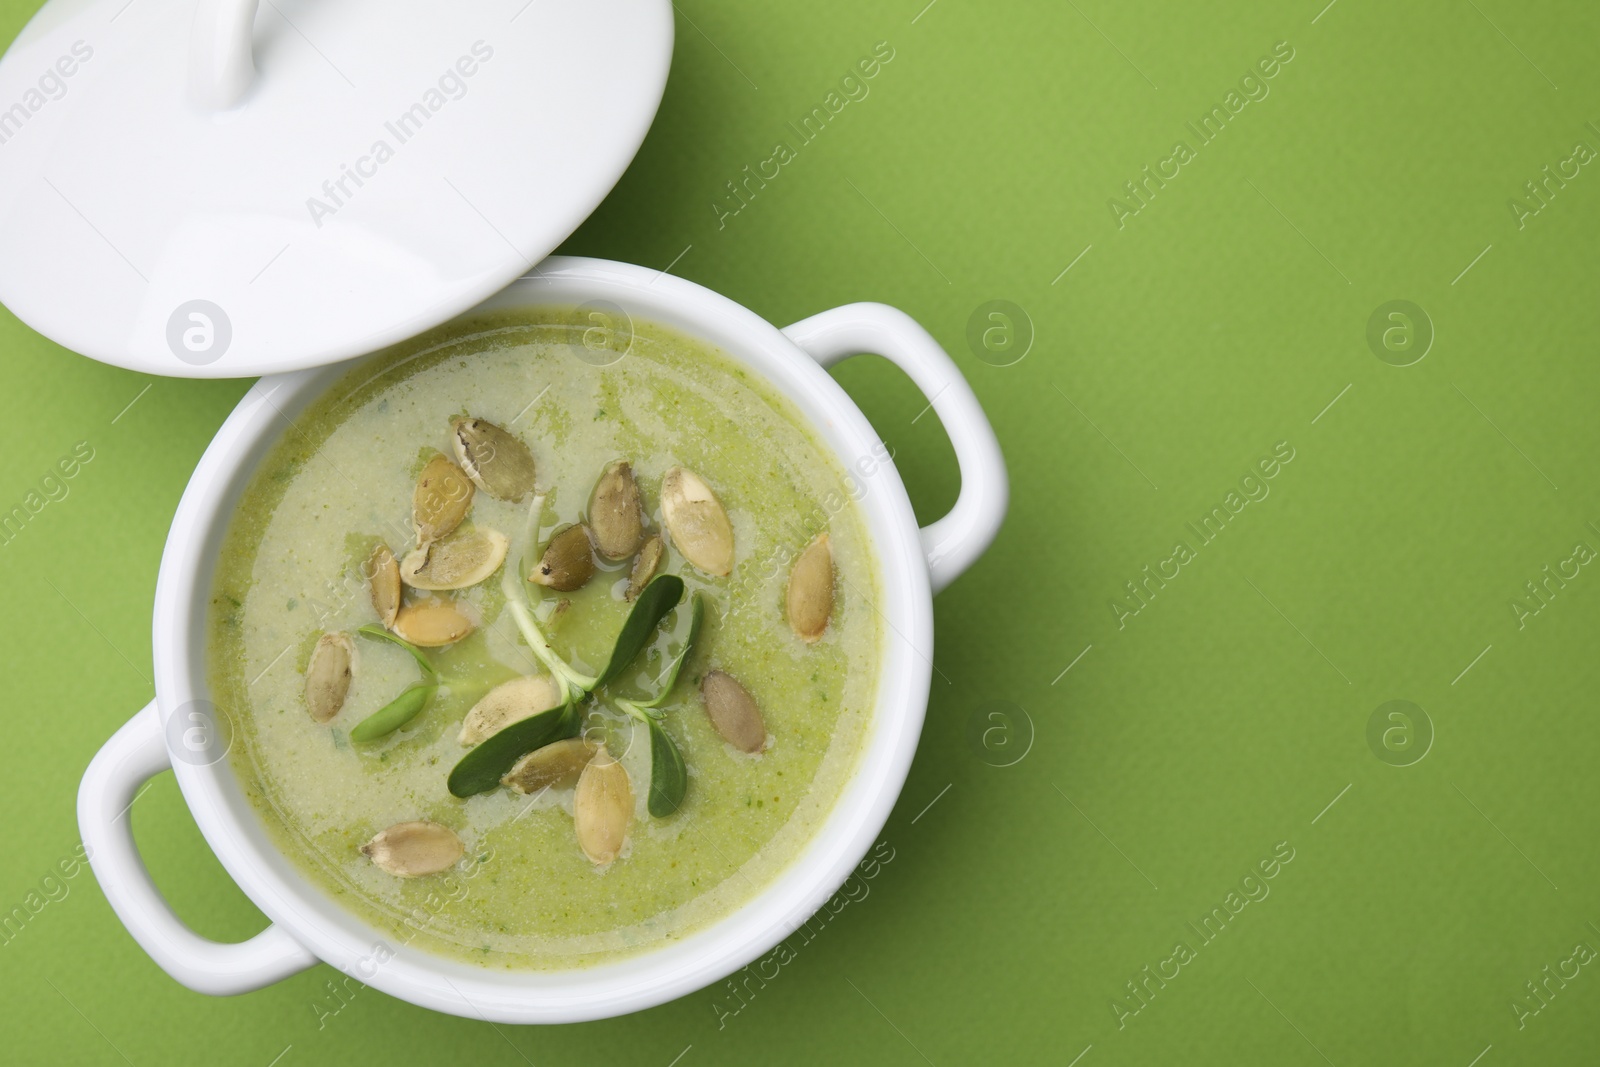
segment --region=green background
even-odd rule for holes
[[[694,0],[679,5],[676,63],[659,119],[627,177],[563,250],[668,267],[783,324],[846,301],[882,299],[924,321],[965,371],[996,426],[1014,479],[1011,516],[992,552],[937,601],[937,671],[923,744],[885,837],[895,859],[771,982],[719,1026],[716,988],[629,1018],[565,1028],[491,1028],[362,991],[329,1018],[326,967],[232,1000],[196,996],[165,977],[124,933],[86,872],[0,948],[8,1060],[81,1063],[549,1063],[924,1062],[1427,1064],[1595,1062],[1600,979],[1591,965],[1535,1002],[1523,986],[1600,939],[1595,706],[1600,577],[1591,563],[1521,624],[1511,602],[1580,543],[1600,549],[1594,295],[1600,176],[1587,165],[1521,226],[1507,202],[1582,142],[1600,148],[1599,8],[1502,0],[1187,4],[933,2],[755,5]],[[22,904],[78,842],[73,799],[95,749],[151,696],[148,619],[165,530],[193,464],[248,383],[148,379],[68,354],[0,312],[0,503],[8,510],[79,440],[96,456],[0,554],[10,607],[0,624],[10,666],[0,911]],[[159,884],[199,932],[245,938],[263,922],[207,851],[168,776],[135,805],[138,839]],[[855,360],[837,372],[889,443],[924,521],[947,509],[959,484],[947,440],[907,380],[880,361]],[[768,187],[720,228],[713,203],[881,40],[896,57]],[[1420,305],[1436,337],[1420,363],[1393,367],[1367,342],[1368,318],[1392,299]],[[1210,145],[1187,130],[1282,40],[1295,55]],[[1295,455],[1211,545],[1188,530],[1283,440]],[[1190,929],[1283,841],[1295,858],[1206,946]],[[1181,139],[1198,154],[1120,229],[1107,202]],[[1110,604],[1182,538],[1197,555],[1133,617]],[[968,345],[968,319],[992,299],[1015,303],[1011,349]],[[1125,987],[1182,939],[1196,955],[1142,1004]],[[1369,744],[1368,721],[1390,699],[1415,702],[1409,728]],[[36,8],[33,0],[0,0],[0,35],[9,40]]]

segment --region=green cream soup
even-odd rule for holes
[[[363,363],[296,419],[253,477],[228,531],[211,601],[209,665],[213,699],[235,728],[229,759],[271,835],[305,875],[361,918],[399,942],[495,968],[548,969],[587,965],[652,948],[726,915],[772,881],[800,853],[828,815],[855,767],[875,701],[882,639],[874,558],[846,476],[785,399],[710,345],[639,323],[627,339],[595,334],[569,309],[549,309],[455,326]],[[630,601],[639,552],[613,558],[591,544],[631,506],[642,536],[664,544],[654,583]],[[560,741],[571,773],[525,792],[499,782],[506,761]],[[395,571],[383,547],[412,581],[453,550],[466,558],[463,589],[402,589],[398,618],[384,597]],[[470,753],[492,772],[483,792],[452,793],[452,773]],[[646,627],[616,677],[585,691],[617,652],[626,621]],[[387,734],[371,717],[403,697],[421,710]],[[450,463],[442,510],[471,494],[458,526],[438,517],[440,456]],[[530,704],[488,694],[561,693],[561,675],[581,681],[560,697]],[[681,599],[658,620],[642,617],[681,579]],[[553,585],[530,580],[564,543]],[[488,741],[463,743],[463,723],[476,717]],[[478,430],[476,450],[458,451],[463,425]],[[731,559],[718,561],[718,530],[731,534]],[[383,634],[412,638],[425,664]],[[704,622],[688,643],[697,595]]]

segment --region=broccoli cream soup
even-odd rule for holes
[[[209,622],[212,699],[234,724],[233,767],[273,837],[310,880],[398,942],[497,968],[577,967],[647,949],[726,915],[773,880],[808,844],[852,775],[874,705],[882,637],[873,556],[846,476],[783,397],[712,347],[657,327],[600,334],[573,310],[551,309],[457,325],[365,362],[298,418],[261,465],[231,522],[217,575]]]

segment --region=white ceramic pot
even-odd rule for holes
[[[204,652],[210,587],[228,522],[253,473],[291,419],[347,372],[348,364],[265,377],[242,399],[202,458],[178,506],[161,563],[153,623],[156,698],[119,730],[91,762],[78,795],[81,832],[105,896],[134,937],[163,969],[193,990],[220,995],[256,990],[321,961],[391,995],[435,1010],[504,1023],[547,1023],[591,1020],[648,1008],[713,983],[770,950],[826,902],[874,844],[901,790],[916,748],[926,709],[933,655],[932,595],[968,568],[997,535],[1007,503],[1007,479],[997,441],[971,389],[934,339],[904,313],[880,304],[853,304],[825,312],[780,331],[736,303],[695,284],[640,267],[595,260],[554,258],[483,305],[483,309],[608,301],[636,319],[664,324],[721,347],[792,400],[850,475],[879,566],[886,637],[876,708],[857,770],[814,838],[784,872],[742,907],[692,934],[614,963],[560,972],[494,972],[396,944],[311,885],[273,844],[216,742],[217,726],[201,712],[208,695]],[[127,811],[142,783],[170,767],[203,835],[233,879],[273,924],[241,944],[216,944],[187,929],[159,895],[136,851]],[[824,368],[859,352],[883,355],[904,370],[924,393],[954,445],[962,476],[959,500],[948,515],[920,531],[897,471],[880,458],[878,435]]]

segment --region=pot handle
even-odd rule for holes
[[[1008,505],[1008,476],[996,436],[975,395],[951,358],[924,328],[904,312],[881,303],[857,303],[828,310],[787,327],[783,333],[825,368],[863,352],[884,356],[904,371],[925,395],[952,443],[959,465],[961,487],[957,502],[947,515],[921,530],[920,539],[927,557],[933,593],[939,593],[970,566],[992,543],[1002,524]]]
[[[148,779],[172,766],[156,702],[152,702],[128,721],[101,749],[88,766],[78,794],[79,827],[88,857],[105,897],[133,937],[163,970],[188,988],[208,995],[231,995],[259,989],[312,966],[318,959],[275,924],[246,942],[225,945],[198,936],[178,919],[152,882],[134,843],[129,812],[137,791]]]

